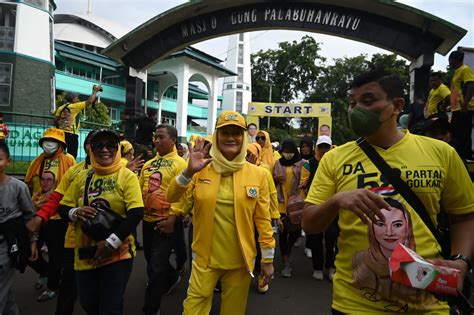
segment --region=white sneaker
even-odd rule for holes
[[[312,250],[308,248],[306,248],[305,247],[304,252],[307,258],[312,258]]]
[[[313,279],[318,280],[320,281],[324,279],[324,275],[322,270],[314,270],[312,275]]]
[[[333,281],[334,275],[336,271],[335,268],[329,268],[328,273],[328,277],[331,282]]]

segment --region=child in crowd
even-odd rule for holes
[[[17,179],[7,175],[6,170],[10,162],[10,156],[9,149],[5,142],[0,140],[0,210],[0,251],[0,314],[17,315],[19,311],[13,297],[12,286],[12,281],[16,269],[23,273],[26,266],[27,258],[34,261],[38,255],[35,236],[29,237],[26,229],[25,222],[33,217],[35,208],[29,193],[28,187],[22,182]]]

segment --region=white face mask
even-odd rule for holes
[[[59,147],[59,143],[52,141],[46,141],[48,140],[44,141],[43,140],[42,147],[46,154],[53,154],[57,151]]]
[[[283,152],[282,154],[285,159],[290,160],[294,157],[295,154],[293,153],[287,153]]]

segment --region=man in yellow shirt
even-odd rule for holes
[[[90,105],[95,103],[97,93],[103,89],[98,85],[94,85],[93,88],[92,94],[85,102],[77,102],[77,94],[71,93],[67,93],[65,97],[67,103],[57,108],[55,114],[55,123],[56,127],[64,131],[67,147],[67,152],[76,158],[77,157],[78,141],[78,137],[80,124],[76,120],[77,115],[85,108]]]
[[[428,100],[425,109],[425,118],[427,118],[438,113],[445,113],[450,105],[450,95],[451,93],[448,87],[441,82],[441,76],[439,72],[434,72],[430,74],[430,79],[431,89],[428,96]]]
[[[450,217],[451,259],[441,259],[441,247],[415,210],[397,193],[369,158],[354,141],[327,152],[321,160],[306,200],[302,225],[307,233],[322,233],[339,214],[338,223],[340,230],[336,260],[336,271],[333,282],[333,314],[378,314],[389,311],[416,314],[449,314],[449,306],[435,297],[429,292],[400,285],[391,281],[387,256],[379,254],[366,261],[360,259],[362,253],[375,248],[383,249],[383,253],[390,253],[402,234],[412,249],[423,257],[436,263],[460,270],[461,280],[467,274],[473,254],[474,242],[474,192],[468,173],[454,149],[444,142],[416,135],[397,129],[397,118],[404,105],[403,85],[399,77],[386,72],[371,72],[355,77],[350,89],[348,114],[351,128],[380,154],[390,167],[399,170],[402,179],[407,183],[425,206],[433,221],[442,208]],[[374,230],[383,230],[383,236],[374,239]],[[385,196],[396,200],[399,207],[394,207],[392,202],[385,201]],[[394,223],[393,218],[403,216],[403,220]],[[400,228],[402,233],[394,233],[393,228]],[[371,270],[362,273],[358,270]]]
[[[175,224],[179,225],[173,233],[162,233],[161,226],[167,224],[170,211],[181,207],[180,202],[169,203],[166,196],[169,185],[174,179],[186,166],[186,162],[178,155],[176,150],[177,130],[171,125],[158,125],[154,137],[154,143],[157,150],[157,156],[146,162],[141,171],[140,178],[140,184],[145,206],[143,226],[143,248],[147,263],[148,285],[146,289],[144,310],[146,314],[156,314],[159,310],[162,296],[173,288],[181,279],[177,271],[168,261],[175,244],[176,233],[184,233],[182,229],[182,221]]]
[[[472,132],[473,128],[472,121],[474,113],[474,72],[472,68],[464,64],[463,65],[464,53],[460,51],[453,51],[449,57],[449,67],[455,70],[451,83],[451,109],[453,113],[452,117],[453,137],[461,144],[461,153],[463,158],[471,160],[474,159],[473,150],[474,152],[473,145]]]

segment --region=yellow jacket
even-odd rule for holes
[[[237,235],[242,254],[248,271],[252,272],[256,255],[255,232],[255,225],[259,234],[259,241],[263,258],[273,258],[275,242],[271,225],[269,206],[270,202],[268,180],[264,169],[246,162],[243,168],[233,173],[235,216]],[[221,175],[214,170],[209,164],[206,168],[195,174],[187,187],[180,186],[176,180],[172,180],[168,189],[167,198],[168,202],[175,202],[183,198],[186,205],[194,203],[193,216],[194,231],[192,248],[195,255],[195,262],[205,269],[208,265],[211,249],[211,240],[213,236],[214,214]],[[185,207],[178,209],[173,209],[169,212],[178,215],[183,215],[188,212],[191,207]]]

